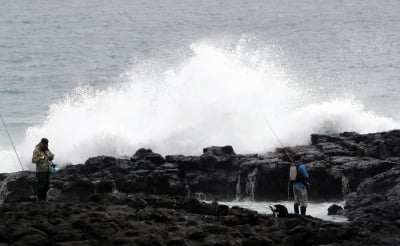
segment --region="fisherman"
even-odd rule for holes
[[[37,197],[39,202],[44,203],[49,203],[46,198],[50,183],[50,166],[55,155],[49,150],[48,145],[49,140],[46,138],[42,138],[40,142],[35,147],[32,158],[32,162],[36,164],[37,189]]]
[[[309,176],[306,169],[304,164],[302,163],[303,159],[304,158],[300,155],[296,155],[294,159],[297,172],[296,178],[293,182],[294,201],[294,210],[295,214],[299,214],[299,205],[300,207],[300,211],[302,215],[306,215],[306,209],[308,204],[307,191],[307,187],[309,184],[308,179],[309,181]]]

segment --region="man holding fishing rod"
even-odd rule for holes
[[[306,209],[308,205],[308,200],[307,189],[310,185],[309,180],[309,175],[303,163],[303,158],[300,154],[295,155],[294,161],[293,159],[284,146],[275,132],[268,120],[265,118],[267,124],[279,143],[282,147],[286,155],[290,159],[291,165],[289,171],[288,194],[288,201],[290,196],[289,190],[290,192],[290,186],[294,187],[293,188],[294,200],[295,200],[294,205],[294,210],[295,214],[299,214],[299,206],[301,215],[306,215]]]
[[[50,166],[52,165],[52,161],[55,155],[49,150],[48,145],[49,140],[46,138],[42,138],[40,142],[36,146],[33,152],[32,162],[36,164],[37,189],[38,201],[42,203],[49,203],[46,198],[50,183]]]
[[[306,215],[306,210],[308,203],[307,192],[307,188],[309,185],[309,175],[303,163],[303,157],[300,155],[295,155],[294,161],[292,164],[290,171],[290,178],[293,184],[294,201],[294,210],[295,214],[299,214],[299,205],[300,207],[300,211],[302,215]]]

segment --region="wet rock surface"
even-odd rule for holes
[[[12,245],[312,245],[329,244],[336,245],[360,243],[370,245],[372,238],[367,233],[366,229],[361,227],[357,224],[340,224],[324,221],[307,216],[300,216],[290,215],[284,218],[277,218],[270,215],[261,215],[256,212],[238,207],[226,208],[221,209],[217,203],[207,204],[194,199],[187,199],[179,197],[159,196],[139,196],[121,199],[105,195],[91,196],[88,202],[56,202],[45,204],[27,202],[17,203],[5,203],[0,209],[0,242]],[[374,240],[377,244],[383,242]]]
[[[32,194],[31,186],[35,188],[35,174],[31,172],[22,172],[10,174],[0,174],[0,197],[4,203],[1,208],[0,242],[18,245],[34,245],[39,241],[46,245],[224,245],[310,245],[314,244],[351,245],[400,245],[398,233],[400,224],[400,130],[379,133],[361,134],[351,132],[329,135],[311,135],[311,145],[288,147],[286,151],[303,155],[306,166],[311,178],[311,186],[308,198],[313,201],[336,201],[346,199],[344,210],[340,212],[352,220],[345,224],[337,224],[308,217],[297,217],[290,214],[284,218],[275,218],[239,208],[230,208],[216,203],[205,204],[196,199],[219,200],[248,199],[258,201],[268,201],[286,200],[288,192],[288,174],[290,162],[283,149],[264,154],[236,154],[232,146],[212,147],[204,148],[201,156],[168,155],[164,157],[147,149],[140,149],[130,157],[124,158],[101,156],[88,159],[84,164],[68,165],[52,176],[48,198],[54,203],[46,205],[29,202]]]

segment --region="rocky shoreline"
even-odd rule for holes
[[[267,154],[236,154],[231,146],[205,148],[201,156],[168,155],[164,157],[147,149],[140,149],[130,158],[118,158],[103,156],[91,158],[83,164],[67,166],[52,176],[52,184],[48,196],[52,203],[45,205],[30,202],[28,197],[31,192],[29,186],[35,183],[34,172],[0,174],[0,196],[4,202],[0,209],[0,245],[71,245],[400,245],[400,130],[365,135],[352,132],[328,135],[312,134],[310,145],[287,147],[290,153],[302,154],[311,177],[310,201],[335,201],[345,199],[347,203],[343,212],[350,220],[349,224],[325,221],[308,216],[296,216],[291,214],[284,218],[276,218],[271,215],[262,215],[250,210],[237,207],[230,208],[216,202],[209,204],[201,202],[195,197],[215,201],[248,199],[256,201],[271,201],[286,200],[288,193],[288,172],[290,163],[282,148]]]

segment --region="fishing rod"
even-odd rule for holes
[[[284,146],[275,132],[271,125],[269,121],[265,118],[266,121],[269,127],[273,134],[276,138],[279,143],[287,156],[291,162],[292,163],[294,163],[294,160],[293,159]]]
[[[287,156],[292,164],[294,164],[294,160],[293,159],[289,153],[280,140],[267,118],[264,117],[265,120],[271,131],[281,146]],[[288,185],[288,201],[290,201],[290,174],[289,172]]]
[[[9,140],[16,155],[19,163],[21,167],[23,172],[25,173],[25,169],[24,168],[21,160],[16,149],[13,141],[7,127],[3,118],[2,114],[0,114],[0,117],[5,130],[7,134]],[[32,191],[33,197],[31,196],[30,198],[34,199],[35,195],[35,193],[31,185],[27,183],[27,180],[25,179],[26,184],[29,186],[31,193]]]

